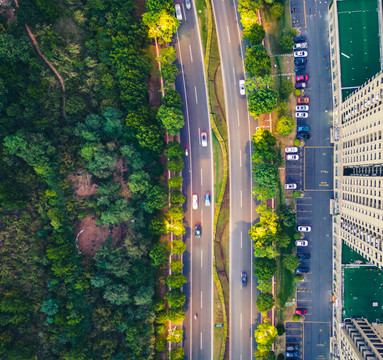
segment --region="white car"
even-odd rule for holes
[[[185,3],[186,9],[190,10],[191,9],[191,5],[190,0],[185,0]]]
[[[289,154],[287,155],[286,156],[286,160],[294,161],[299,160],[299,155],[295,154]]]
[[[239,79],[239,87],[240,95],[245,95],[245,80],[241,79],[240,81]]]
[[[297,153],[299,151],[298,147],[286,147],[285,149],[285,153]]]
[[[299,112],[302,111],[309,111],[309,106],[307,105],[297,105],[295,108],[295,110]]]
[[[292,190],[297,189],[297,184],[293,183],[289,184],[285,184],[284,186],[285,190]]]
[[[295,243],[296,246],[308,246],[308,241],[306,240],[297,240]]]
[[[303,49],[307,49],[308,45],[307,42],[302,42],[304,43],[296,43],[293,48],[295,50]]]
[[[192,197],[192,208],[195,210],[199,209],[198,208],[198,196],[197,194],[193,194]]]
[[[296,118],[308,118],[308,113],[306,112],[296,112],[295,115]]]
[[[297,226],[297,231],[300,232],[311,232],[311,226]]]
[[[207,147],[207,134],[206,132],[202,132],[201,135],[201,143],[202,147]]]
[[[176,16],[177,20],[182,21],[183,17],[182,16],[181,6],[178,4],[176,4],[175,7],[176,12]]]
[[[306,51],[295,51],[294,53],[294,57],[306,57],[308,56],[308,52]]]

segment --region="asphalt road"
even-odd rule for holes
[[[175,43],[176,54],[177,58],[176,63],[180,71],[176,79],[176,88],[181,95],[184,104],[183,109],[185,120],[185,125],[181,130],[181,144],[189,149],[189,156],[185,158],[183,193],[188,197],[184,207],[185,211],[186,232],[184,239],[188,246],[183,258],[184,264],[183,274],[187,276],[188,282],[183,289],[187,299],[186,304],[186,318],[184,322],[184,341],[185,355],[187,359],[212,359],[213,339],[213,290],[212,267],[212,229],[214,204],[213,169],[213,161],[207,95],[203,64],[202,51],[198,27],[196,21],[196,14],[193,3],[192,9],[188,10],[182,5],[183,20],[179,28]],[[208,137],[208,147],[201,147],[200,132],[207,131]],[[201,222],[202,234],[200,238],[196,238],[194,232],[194,226],[196,222]],[[199,198],[198,210],[192,210],[192,194],[197,194]],[[207,191],[211,193],[211,204],[208,208],[204,203],[204,196]],[[193,318],[197,312],[198,318]]]
[[[256,321],[259,317],[255,304],[257,294],[256,283],[252,267],[253,251],[248,232],[255,218],[255,204],[251,194],[252,185],[251,180],[251,134],[255,132],[256,121],[249,117],[246,98],[239,94],[239,80],[244,78],[244,72],[243,61],[244,49],[241,39],[241,32],[238,21],[237,4],[230,0],[213,0],[213,7],[219,43],[224,87],[226,114],[229,132],[230,171],[230,201],[231,205],[230,214],[230,320],[229,325],[230,335],[230,359],[251,359],[254,353],[253,344],[253,328]],[[244,270],[248,276],[248,287],[242,287],[240,274]]]

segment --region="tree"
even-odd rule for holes
[[[275,195],[275,188],[278,184],[279,180],[279,174],[278,167],[275,165],[264,164],[262,163],[257,166],[253,172],[254,181],[258,184],[253,187],[253,192],[257,197],[258,199],[263,201],[269,199],[273,198]]]
[[[164,84],[164,91],[167,92],[172,89],[172,87],[175,82],[176,76],[178,72],[178,67],[174,64],[168,64],[166,63],[161,66],[161,70],[159,72],[159,76],[163,78]],[[178,110],[181,107],[177,107]],[[165,105],[163,106],[170,107],[166,105]]]
[[[182,157],[184,154],[184,150],[181,145],[178,141],[169,141],[164,152],[166,157],[169,159],[178,157]]]
[[[253,23],[253,24],[249,26],[244,28],[243,33],[243,38],[250,41],[252,45],[257,45],[261,43],[265,36],[265,32],[263,27],[261,24],[257,23]]]
[[[269,319],[265,319],[264,322],[259,324],[254,332],[255,340],[258,345],[262,345],[271,347],[271,346],[274,342],[277,336],[278,335],[277,330],[268,320]]]
[[[238,5],[238,10],[241,16],[240,15],[240,20],[242,24],[243,27],[245,28],[252,25],[253,24],[257,21],[257,11],[262,3],[261,1],[257,0],[239,0]]]
[[[182,324],[185,318],[185,312],[183,308],[181,307],[177,307],[179,308],[170,308],[168,311],[168,317],[171,322],[175,324]]]
[[[270,280],[259,280],[259,283],[257,287],[261,292],[271,292],[272,290],[272,281]]]
[[[282,17],[284,11],[283,4],[278,2],[279,3],[274,3],[271,8],[270,11],[272,15],[273,16],[277,19],[280,19],[278,18]]]
[[[168,233],[167,226],[166,228],[167,220],[168,220],[166,216],[162,214],[155,216],[151,221],[149,228],[150,232],[157,235],[163,235]]]
[[[294,43],[293,38],[289,35],[282,35],[280,39],[279,44],[283,51],[288,52],[292,52],[293,50]],[[277,5],[276,3],[275,5]]]
[[[53,299],[49,299],[49,300],[44,301],[42,305],[40,310],[44,313],[49,317],[53,317],[59,310],[59,301],[57,301]]]
[[[172,259],[171,263],[170,264],[170,269],[171,269],[173,273],[181,273],[184,265],[181,260],[177,259]]]
[[[278,231],[275,238],[275,242],[278,248],[285,248],[289,245],[291,240],[289,235],[281,231]]]
[[[169,341],[173,343],[181,343],[183,339],[183,329],[181,328],[177,328],[173,330],[172,330],[167,337],[167,341]]]
[[[180,236],[184,234],[185,234],[186,230],[184,225],[183,222],[176,220],[175,220],[172,222],[167,224],[169,232],[171,232],[176,236]],[[179,249],[175,250],[178,251],[179,251]]]
[[[170,199],[171,204],[177,205],[181,205],[185,202],[186,198],[182,193],[182,192],[178,190],[174,190],[171,194]]]
[[[249,111],[252,116],[257,117],[262,114],[271,112],[277,108],[278,94],[277,90],[269,89],[260,90],[253,93],[249,95],[248,99],[249,103],[248,107]]]
[[[283,257],[283,264],[287,270],[294,272],[296,268],[300,265],[300,261],[299,261],[298,257],[292,254],[288,254]]]
[[[172,253],[175,254],[179,254],[179,255],[185,252],[187,247],[185,243],[184,243],[182,239],[176,239],[172,241]]]
[[[11,65],[20,62],[24,63],[28,61],[30,57],[30,53],[31,45],[28,44],[28,37],[24,36],[17,38],[10,34],[6,33],[2,33],[0,36],[0,62],[6,63]]]
[[[184,217],[184,211],[182,207],[172,206],[169,208],[168,215],[174,220],[181,221]]]
[[[184,349],[181,347],[173,347],[170,354],[170,360],[184,360],[185,356]]]
[[[150,188],[149,189],[146,193],[146,199],[142,204],[143,208],[149,213],[153,213],[153,211],[157,209],[158,210],[162,209],[167,206],[168,202],[168,197],[169,193],[168,189],[169,188],[164,185],[160,184],[161,185],[156,185]]]
[[[167,107],[162,104],[158,110],[157,117],[158,121],[162,122],[169,135],[173,136],[178,135],[179,131],[184,125],[184,119],[182,111],[180,109],[172,107]]]
[[[168,182],[168,186],[171,188],[176,189],[181,189],[183,180],[182,176],[176,175],[175,175],[170,178],[169,178]]]
[[[174,15],[170,14],[164,9],[159,12],[147,12],[142,15],[142,20],[144,24],[148,27],[148,38],[157,38],[160,44],[167,43],[171,42],[173,36],[180,24],[180,21],[175,18]]]
[[[291,81],[287,80],[288,79],[284,79],[281,81],[281,85],[279,91],[281,100],[286,100],[289,98],[290,94],[292,94],[294,90],[294,86]]]
[[[256,301],[256,304],[259,311],[263,313],[264,312],[266,312],[270,310],[274,307],[275,303],[275,300],[272,294],[270,293],[260,293]]]
[[[252,161],[255,163],[259,163],[263,162],[274,163],[277,161],[277,153],[275,149],[276,143],[277,141],[275,136],[267,129],[260,128],[253,134],[252,139],[253,150]]]
[[[176,288],[181,288],[187,281],[186,277],[182,274],[172,274],[168,276],[166,280],[166,284],[171,288],[173,289]]]
[[[152,260],[152,265],[156,267],[159,266],[166,264],[169,260],[169,257],[170,251],[169,247],[162,243],[159,243],[154,245],[150,251],[149,255]]]
[[[184,166],[184,162],[182,158],[178,157],[179,158],[173,158],[169,160],[168,159],[167,165],[167,169],[171,171],[177,172],[181,172]]]
[[[272,278],[276,272],[277,269],[277,265],[275,260],[274,259],[262,258],[256,258],[253,263],[254,263],[254,275],[256,275],[259,281],[260,280],[268,280]]]
[[[167,107],[172,107],[176,108],[181,109],[183,104],[181,98],[180,94],[176,90],[172,89],[168,89],[165,94],[166,95],[162,98],[163,104]]]
[[[294,119],[290,116],[282,116],[277,120],[276,130],[280,135],[285,136],[289,135],[293,130],[295,126]]]
[[[245,62],[245,69],[247,73],[251,76],[263,76],[271,74],[271,62],[270,57],[267,53],[266,49],[261,45],[257,45],[250,48],[247,48]]]
[[[279,215],[280,220],[283,224],[284,226],[289,227],[295,227],[296,223],[296,213],[288,208],[286,207],[285,207],[280,210]]]
[[[156,13],[160,12],[165,9],[169,14],[174,13],[174,5],[173,1],[167,0],[148,0],[145,2],[146,10],[149,11]]]
[[[149,180],[150,182],[150,177],[148,173],[143,170],[139,170],[139,171],[132,173],[130,177],[129,178],[128,185],[130,189],[133,193],[137,193],[141,194],[147,192],[150,186]]]
[[[263,349],[255,351],[255,356],[257,360],[275,360],[275,354],[273,351],[269,350],[261,350]]]

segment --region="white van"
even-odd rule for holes
[[[176,14],[176,18],[180,21],[182,21],[183,17],[182,19],[182,15],[181,6],[178,4],[175,5]]]

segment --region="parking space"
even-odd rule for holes
[[[303,334],[303,323],[297,322],[287,322],[285,323],[286,335],[286,347],[289,346],[296,348],[299,352],[299,356],[295,357],[297,359],[302,359]]]
[[[299,160],[289,160],[285,159],[285,184],[296,184],[296,189],[298,190],[302,190],[303,188],[302,182],[303,174],[303,154],[302,150],[298,148],[298,152],[294,153],[294,155],[298,155],[299,156]]]
[[[306,27],[305,10],[305,4],[303,0],[291,0],[290,2],[291,18],[292,24],[292,28],[299,28]]]
[[[303,176],[303,191],[333,191],[332,158],[333,160],[333,148],[330,146],[304,146],[303,157],[304,161]]]

